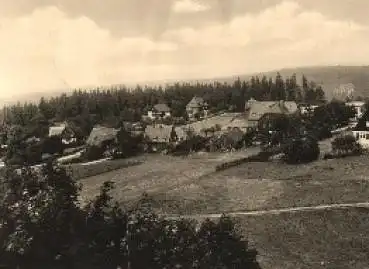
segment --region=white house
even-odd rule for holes
[[[361,130],[356,130],[352,131],[352,132],[354,136],[357,140],[358,143],[365,149],[369,149],[369,123],[367,120],[366,124],[366,128],[364,128]]]
[[[156,119],[162,119],[171,117],[171,109],[165,104],[155,104],[152,109],[149,110],[147,115],[148,117],[149,118],[153,120]]]
[[[353,121],[358,121],[363,115],[365,111],[365,102],[361,101],[351,101],[346,103],[346,106],[350,106],[354,108],[356,113],[354,118],[350,119]]]

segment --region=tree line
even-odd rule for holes
[[[115,125],[122,121],[140,121],[142,116],[154,105],[162,102],[168,104],[171,108],[173,117],[186,117],[185,107],[195,95],[203,97],[208,103],[211,111],[230,110],[236,112],[244,112],[245,102],[251,98],[262,101],[287,100],[302,102],[312,102],[324,100],[324,92],[321,87],[303,77],[301,83],[298,82],[295,74],[290,77],[284,78],[279,74],[274,78],[261,77],[256,76],[247,81],[239,78],[231,83],[224,82],[202,83],[176,83],[172,85],[152,87],[147,86],[143,87],[128,88],[124,86],[113,86],[107,89],[99,88],[89,90],[75,89],[71,95],[64,94],[60,96],[48,99],[42,98],[38,104],[27,103],[4,107],[5,123],[9,125],[19,125],[24,127],[28,136],[42,137],[46,135],[48,125],[52,122],[68,121],[75,125],[81,135],[86,137],[95,124]]]

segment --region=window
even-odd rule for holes
[[[366,134],[366,139],[369,140],[369,133]]]

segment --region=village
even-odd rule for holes
[[[40,161],[46,161],[51,158],[56,158],[59,164],[67,164],[83,162],[88,163],[102,162],[111,159],[118,158],[117,149],[119,131],[123,128],[132,137],[141,138],[135,141],[143,145],[136,151],[140,154],[145,153],[158,153],[165,154],[177,152],[181,154],[188,154],[193,151],[222,152],[233,152],[237,150],[247,151],[249,147],[258,147],[271,142],[271,135],[278,131],[275,122],[282,117],[293,117],[300,121],[313,116],[316,109],[327,105],[326,101],[310,103],[298,103],[294,101],[258,101],[252,98],[246,102],[244,112],[232,112],[224,111],[210,112],[208,103],[201,96],[194,96],[186,106],[187,119],[172,116],[170,107],[165,103],[159,103],[151,107],[139,122],[124,122],[122,128],[114,128],[102,125],[97,125],[93,127],[88,137],[77,137],[75,130],[67,121],[60,123],[54,123],[49,127],[48,138],[53,141],[52,147],[56,145],[58,149],[55,153],[41,152]],[[346,107],[353,108],[354,112],[346,126],[337,126],[336,131],[332,130],[337,136],[337,131],[349,131],[363,148],[369,148],[369,129],[367,125],[356,129],[359,120],[365,114],[365,101],[350,101],[345,103]],[[24,142],[29,145],[39,143],[41,139],[35,136],[26,138]],[[82,158],[90,148],[94,149],[89,158]],[[10,132],[4,136],[11,137],[12,127],[3,128]],[[4,143],[1,147],[3,151],[7,149],[8,145]],[[190,145],[188,141],[197,139],[198,140]],[[203,145],[196,147],[195,143],[202,143]]]

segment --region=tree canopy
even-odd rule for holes
[[[221,268],[237,268],[260,269],[256,259],[257,252],[249,248],[246,241],[237,231],[234,221],[225,215],[217,222],[206,220],[200,224],[190,220],[183,219],[171,220],[157,216],[148,203],[140,202],[137,206],[124,209],[109,195],[113,187],[113,182],[105,182],[101,188],[100,194],[85,206],[81,206],[78,198],[80,187],[64,170],[49,162],[45,167],[38,171],[26,167],[19,171],[9,170],[3,180],[7,187],[0,210],[0,227],[1,263],[12,268],[97,268],[111,269],[122,268],[139,269],[186,268],[190,269]]]

